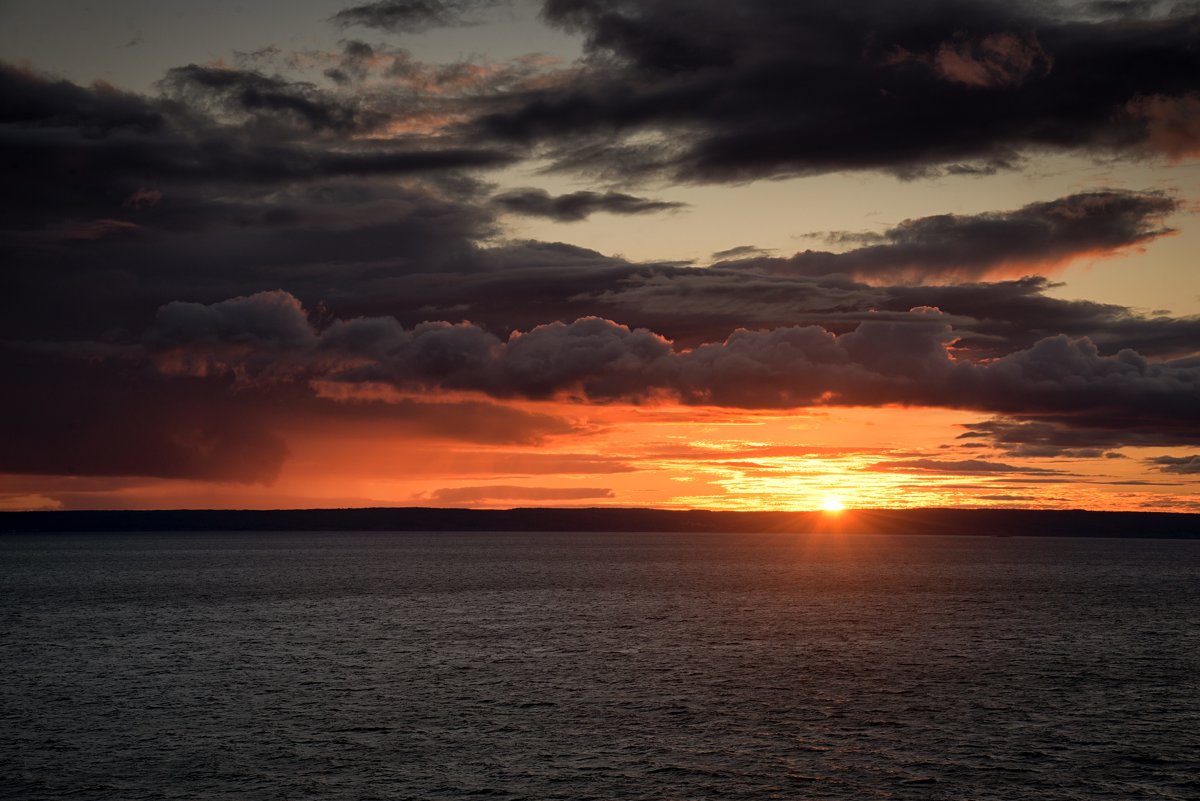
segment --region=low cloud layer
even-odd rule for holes
[[[249,382],[321,380],[352,385],[386,385],[419,392],[433,389],[478,392],[501,398],[577,398],[594,402],[629,401],[670,398],[683,403],[748,408],[789,408],[816,405],[926,405],[990,411],[1019,416],[1047,414],[1069,427],[1073,420],[1140,417],[1161,437],[1191,437],[1196,430],[1194,411],[1200,399],[1200,364],[1194,359],[1153,363],[1130,349],[1105,357],[1090,341],[1058,335],[987,363],[954,360],[947,347],[957,336],[942,314],[930,309],[914,310],[921,322],[867,321],[838,336],[818,326],[736,331],[724,340],[681,351],[661,335],[594,317],[548,324],[501,338],[471,323],[429,322],[407,329],[393,318],[340,319],[317,331],[296,299],[285,292],[273,292],[211,304],[173,303],[161,308],[145,340],[163,371],[181,375],[233,374]],[[1108,429],[1119,441],[1120,428]]]
[[[1177,457],[1166,456],[1149,459],[1150,463],[1155,465],[1163,472],[1184,475],[1200,475],[1200,454],[1191,456]]]
[[[959,439],[969,442],[984,442],[1014,457],[1037,458],[1117,458],[1121,455],[1109,450],[1123,446],[1158,447],[1200,444],[1200,426],[1188,420],[1164,421],[1152,404],[1141,408],[1106,411],[1091,411],[1074,415],[1028,413],[1020,417],[1001,417],[978,423],[964,424],[965,431]]]
[[[477,504],[489,502],[520,501],[555,502],[596,499],[610,499],[614,497],[612,489],[579,487],[563,488],[531,487],[508,485],[491,485],[444,488],[433,491],[430,495],[430,500],[438,504]]]
[[[1043,474],[1057,472],[1052,470],[975,459],[964,460],[914,459],[907,460],[899,459],[872,464],[868,469],[879,472],[909,472],[945,475],[1027,474]]]

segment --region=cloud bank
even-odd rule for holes
[[[387,385],[407,390],[448,390],[478,392],[502,399],[572,397],[592,402],[645,401],[666,397],[685,404],[756,408],[893,404],[952,407],[1017,415],[1052,415],[1069,428],[1074,420],[1140,418],[1163,437],[1191,439],[1197,430],[1194,411],[1200,399],[1200,362],[1195,358],[1153,363],[1130,349],[1103,356],[1091,341],[1059,335],[1040,340],[1030,347],[984,363],[956,360],[947,347],[957,338],[945,316],[933,309],[913,309],[920,321],[866,321],[838,336],[817,325],[734,332],[725,340],[680,350],[661,335],[594,317],[546,324],[502,338],[470,323],[429,322],[407,329],[392,317],[337,320],[317,331],[297,299],[281,290],[207,305],[175,302],[161,308],[145,339],[163,371],[185,375],[234,374],[248,381],[325,381],[353,385]]]

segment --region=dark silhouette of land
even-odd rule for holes
[[[0,532],[269,531],[390,531],[471,532],[492,531],[687,532],[802,533],[811,532],[966,535],[1164,538],[1200,538],[1200,514],[1145,512],[1099,512],[1075,510],[959,509],[848,510],[840,513],[808,512],[740,512],[694,510],[684,511],[626,508],[524,508],[501,510],[422,508],[365,508],[357,509],[265,510],[49,511],[0,512]]]

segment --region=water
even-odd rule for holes
[[[1196,799],[1200,792],[1200,541],[742,535],[511,534],[253,534],[7,535],[0,544],[0,797],[16,799],[773,799]]]

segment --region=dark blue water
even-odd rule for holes
[[[909,537],[569,534],[263,534],[11,535],[0,539],[0,798],[36,799],[1103,799],[1200,799],[1200,542]]]

